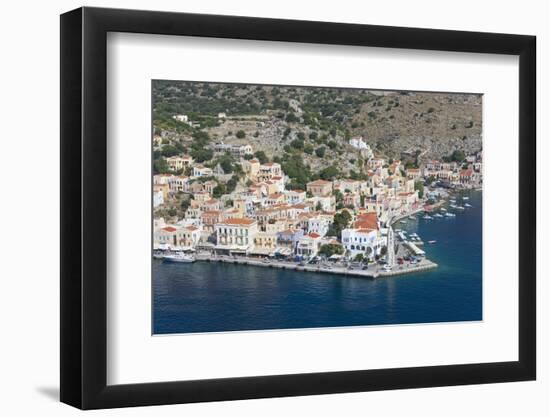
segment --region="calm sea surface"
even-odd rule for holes
[[[438,263],[439,267],[431,271],[374,280],[336,275],[298,272],[268,268],[215,263],[174,264],[153,260],[153,333],[157,334],[344,326],[463,321],[482,320],[482,201],[480,192],[471,192],[469,203],[474,207],[458,213],[456,218],[442,218],[429,221],[419,219],[394,226],[410,233],[417,232],[425,242],[436,239],[437,244],[424,246],[428,258]]]

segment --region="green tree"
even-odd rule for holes
[[[294,113],[290,112],[291,113],[288,113],[286,117],[286,121],[289,123],[294,123],[299,121],[299,119]]]
[[[423,198],[424,194],[424,186],[423,182],[419,181],[415,181],[414,186],[416,191],[417,189],[419,198]]]
[[[261,164],[264,164],[268,162],[269,160],[265,153],[265,152],[260,150],[260,151],[255,152],[254,156],[256,157]]]
[[[450,160],[456,162],[462,162],[465,158],[466,157],[464,151],[460,150],[454,150],[450,157]]]
[[[304,147],[304,141],[299,139],[294,139],[296,140],[291,141],[290,146],[295,149],[303,149]]]
[[[327,143],[327,144],[330,148],[334,150],[338,145],[336,141],[332,140]]]
[[[165,157],[169,157],[174,156],[180,153],[180,152],[175,146],[171,145],[163,145],[161,151],[161,155]]]
[[[330,165],[332,166],[327,167],[320,171],[320,177],[324,180],[329,181],[335,179],[339,174],[339,170],[334,165]]]
[[[309,181],[311,177],[311,172],[309,166],[305,165],[302,158],[300,154],[294,154],[290,155],[287,155],[281,164],[283,171],[288,175],[291,180],[290,186],[293,188],[304,190],[306,189],[306,185]]]
[[[170,169],[166,161],[163,157],[159,157],[161,158],[155,160],[153,165],[153,169],[155,174],[160,174],[167,173],[171,170]]]
[[[312,153],[313,155],[313,150],[314,150],[313,146],[310,144],[305,144],[304,147],[304,152],[311,155]]]
[[[344,253],[344,249],[342,245],[334,244],[325,244],[321,246],[319,250],[319,254],[329,257],[335,254],[336,254],[340,255]]]
[[[340,240],[341,236],[341,233],[343,229],[347,228],[350,223],[352,218],[348,210],[341,210],[335,214],[333,223],[331,225],[328,232],[329,235],[338,237]]]
[[[353,260],[356,262],[363,262],[364,258],[364,254],[360,253],[356,255]]]
[[[326,149],[323,145],[315,150],[315,153],[317,157],[322,158],[325,156]]]
[[[218,183],[218,185],[213,189],[212,194],[214,198],[219,198],[223,195],[227,193],[227,191],[226,186],[222,183]]]
[[[244,130],[239,130],[238,132],[237,130],[236,137],[240,139],[241,139],[245,138],[246,134],[245,134]]]
[[[230,154],[226,154],[219,158],[218,162],[226,175],[233,172],[233,159]]]
[[[226,185],[226,193],[230,193],[234,191],[239,181],[239,176],[236,174],[234,174],[228,181]]]
[[[195,148],[190,151],[190,155],[199,163],[211,160],[212,159],[214,154],[212,150],[213,149],[205,148]]]

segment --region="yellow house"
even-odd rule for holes
[[[308,192],[309,192],[314,196],[321,197],[330,195],[332,192],[332,182],[323,180],[318,180],[307,183],[306,187]]]
[[[185,156],[174,156],[166,158],[166,161],[171,170],[176,171],[181,170],[189,166],[192,166],[193,162],[194,162],[192,157],[188,155],[183,155]]]
[[[244,160],[241,164],[243,171],[248,179],[255,181],[257,180],[257,176],[259,172],[260,168],[260,162],[256,159],[253,159],[249,160]]]
[[[254,238],[258,231],[258,225],[255,220],[247,218],[229,218],[215,225],[216,237],[216,250],[227,250],[236,253],[245,253],[253,247]]]
[[[254,248],[250,252],[251,254],[260,255],[268,255],[274,252],[277,246],[277,234],[273,232],[258,232],[254,237]]]

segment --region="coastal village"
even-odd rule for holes
[[[452,199],[457,190],[482,189],[482,149],[450,160],[421,160],[414,167],[399,160],[377,155],[365,137],[350,137],[346,144],[364,162],[362,175],[347,176],[340,173],[328,179],[318,178],[300,186],[288,176],[278,158],[268,159],[262,149],[255,149],[246,139],[230,144],[220,141],[210,146],[218,164],[199,163],[191,154],[181,152],[163,159],[164,169],[153,176],[153,209],[154,257],[175,261],[216,260],[262,265],[290,267],[305,270],[356,270],[358,275],[378,276],[437,266],[426,258],[419,237],[407,238],[397,230],[395,225],[414,216],[430,219],[434,216],[451,217],[468,207],[467,203],[461,206]],[[180,123],[191,123],[186,115],[177,114],[172,117]],[[163,137],[154,134],[154,149],[161,149]],[[448,211],[440,206],[449,200],[453,203]]]

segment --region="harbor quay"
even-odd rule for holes
[[[309,272],[335,274],[365,278],[375,278],[386,277],[414,273],[428,270],[436,268],[439,265],[429,260],[424,258],[420,260],[416,264],[408,263],[397,265],[390,271],[384,270],[383,265],[375,264],[371,264],[365,270],[361,267],[354,267],[337,264],[332,264],[329,262],[316,264],[312,265],[273,259],[262,259],[243,256],[234,257],[232,256],[211,254],[207,252],[200,252],[195,255],[196,261],[209,262],[216,262],[243,265],[291,270],[303,272]]]

